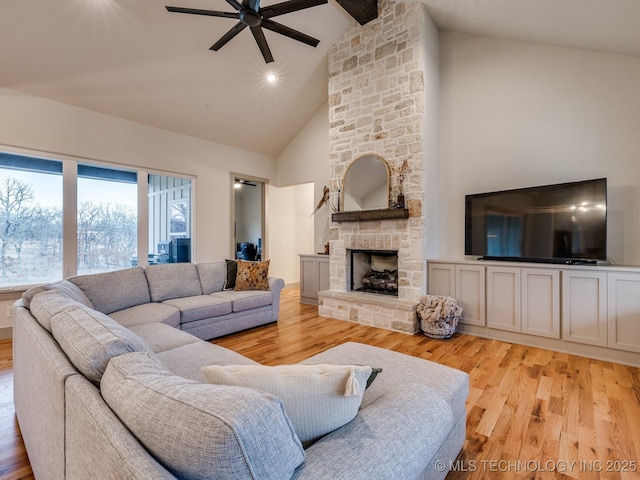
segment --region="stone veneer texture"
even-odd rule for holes
[[[424,259],[424,218],[422,203],[424,196],[424,126],[425,122],[424,77],[424,27],[426,12],[420,3],[398,3],[380,0],[380,17],[364,26],[355,24],[329,52],[329,65],[330,179],[333,205],[338,205],[338,190],[348,166],[358,157],[371,153],[379,154],[387,161],[392,172],[390,201],[394,203],[400,190],[396,173],[406,159],[410,169],[403,184],[403,190],[410,213],[409,220],[332,223],[330,235],[332,251],[331,260],[331,289],[344,291],[346,287],[346,249],[358,248],[395,249],[399,251],[400,288],[399,299],[417,301],[423,293],[423,279],[426,266]]]
[[[379,18],[363,26],[356,24],[329,51],[329,157],[331,200],[333,205],[338,205],[339,191],[346,170],[355,159],[367,154],[377,154],[386,160],[391,170],[390,203],[394,203],[400,190],[397,174],[405,159],[410,169],[403,183],[402,188],[410,215],[409,219],[359,222],[332,222],[330,232],[331,255],[330,260],[330,287],[332,291],[345,292],[347,288],[348,249],[373,249],[398,250],[399,284],[398,300],[417,303],[423,293],[426,272],[423,200],[425,196],[425,139],[425,64],[424,57],[426,12],[423,5],[418,3],[398,3],[387,0],[379,0]],[[344,304],[338,317],[328,303],[324,307],[321,296],[320,315],[344,318]],[[391,329],[405,331],[415,328],[413,319],[406,319],[413,324]]]

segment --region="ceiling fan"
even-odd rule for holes
[[[292,0],[260,8],[260,0],[226,0],[237,12],[227,12],[168,6],[165,7],[169,12],[182,13],[236,19],[240,21],[214,44],[209,49],[217,51],[225,45],[247,26],[249,27],[266,63],[270,63],[274,60],[262,29],[264,28],[314,47],[318,46],[319,40],[286,26],[271,20],[271,18],[328,3],[328,0]]]

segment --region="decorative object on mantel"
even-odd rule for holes
[[[407,174],[411,172],[411,170],[406,159],[402,163],[397,169],[397,175],[399,186],[399,192],[397,197],[397,201],[396,208],[405,208],[405,199],[403,189],[403,183]]]
[[[417,307],[417,313],[420,320],[419,325],[421,331],[430,338],[443,339],[449,338],[454,334],[463,310],[454,298],[446,296],[432,295],[427,295],[422,297]]]
[[[385,209],[369,210],[342,212],[337,212],[332,214],[331,220],[334,222],[361,221],[388,220],[405,219],[409,218],[409,210],[405,208],[387,208]]]
[[[329,188],[325,185],[323,188],[323,195],[321,199],[319,201],[315,209],[312,213],[311,216],[313,216],[320,208],[326,204],[330,206],[333,211],[335,211],[335,210],[332,206],[329,199],[330,197],[330,192]]]
[[[271,18],[328,3],[328,0],[292,0],[271,5],[264,7],[260,7],[260,0],[247,0],[240,2],[236,0],[226,0],[237,12],[227,12],[168,6],[164,7],[170,12],[236,19],[239,22],[217,41],[209,50],[217,51],[225,45],[247,26],[249,27],[266,63],[270,63],[274,61],[273,57],[263,31],[263,28],[314,47],[319,44],[319,40],[279,23],[274,22]]]

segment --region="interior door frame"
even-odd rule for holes
[[[261,193],[261,228],[262,250],[261,260],[268,260],[268,253],[269,243],[267,239],[268,230],[266,221],[267,207],[267,197],[266,193],[270,179],[234,172],[230,172],[230,242],[229,246],[231,259],[235,259],[236,252],[235,231],[235,213],[236,209],[235,200],[235,180],[238,179],[262,183],[263,187]]]

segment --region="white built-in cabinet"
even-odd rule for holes
[[[559,272],[554,270],[500,266],[486,266],[487,286],[487,326],[491,328],[553,338],[560,338],[560,317]]]
[[[556,348],[585,355],[591,353],[588,346],[601,347],[596,353],[599,358],[607,358],[607,352],[612,349],[640,354],[640,268],[608,266],[573,266],[464,260],[428,260],[428,290],[430,294],[451,296],[457,299],[463,310],[460,329],[471,333],[550,348]],[[640,363],[640,356],[635,355],[629,360],[622,353],[611,356],[616,360]]]
[[[300,254],[300,303],[314,305],[318,305],[318,291],[329,290],[329,269],[330,259],[329,255],[315,254],[308,254],[310,255]]]
[[[640,273],[610,273],[608,277],[608,347],[640,353],[640,312],[638,306],[640,299]]]
[[[485,274],[483,266],[471,265],[437,264],[429,265],[429,293],[435,295],[449,296],[457,299],[463,310],[463,314],[460,319],[460,323],[483,326],[485,325]]]
[[[563,339],[591,345],[607,346],[607,334],[608,330],[607,323],[607,276],[606,272],[588,271],[562,271],[563,306],[562,310],[563,326]]]

